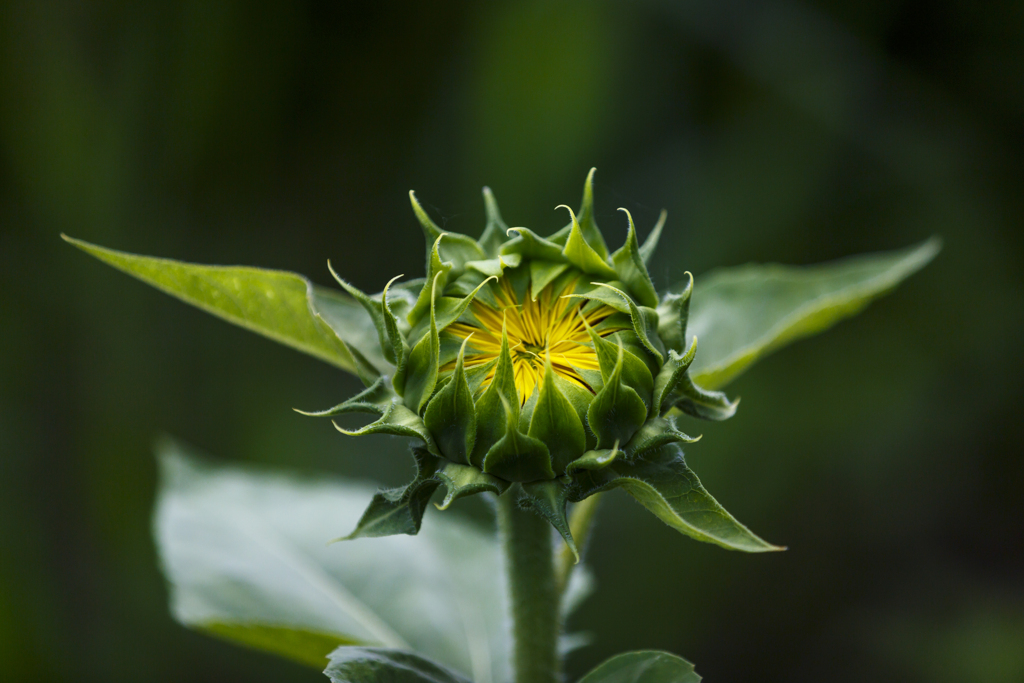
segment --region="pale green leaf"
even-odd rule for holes
[[[873,299],[887,292],[931,261],[942,247],[939,238],[932,238],[916,246],[885,253],[862,255],[816,266],[798,267],[771,264],[719,269],[696,279],[686,334],[700,338],[700,350],[690,369],[691,378],[700,386],[712,389],[723,386],[760,358],[793,341],[825,330],[840,320],[858,313]]]
[[[357,302],[344,294],[313,286],[307,279],[294,273],[248,267],[209,266],[137,255],[105,248],[63,235],[66,241],[112,266],[188,303],[235,324],[314,356],[345,370],[372,380],[371,374],[387,371],[390,366],[383,359],[372,320]]]
[[[184,625],[316,665],[340,642],[415,650],[481,683],[503,683],[509,679],[506,624],[507,603],[499,548],[493,535],[465,522],[454,513],[434,515],[419,535],[360,540],[328,545],[330,539],[355,526],[375,487],[325,478],[304,479],[238,466],[213,466],[200,461],[172,443],[161,445],[161,487],[153,523],[160,559],[170,586],[172,614]]]

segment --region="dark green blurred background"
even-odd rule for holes
[[[199,313],[98,263],[58,240],[61,232],[119,249],[209,263],[252,264],[301,272],[326,285],[326,259],[361,288],[378,291],[393,274],[419,275],[424,243],[405,196],[412,187],[444,227],[477,235],[484,225],[480,186],[493,187],[508,222],[548,233],[565,223],[555,204],[577,204],[586,170],[597,165],[597,216],[616,246],[626,233],[619,205],[631,209],[644,237],[664,206],[670,219],[653,271],[659,287],[710,267],[756,261],[807,263],[944,236],[946,248],[930,267],[853,321],[768,359],[729,387],[744,399],[736,419],[683,427],[706,438],[688,449],[688,460],[710,490],[740,519],[789,552],[751,557],[695,543],[668,529],[622,494],[606,499],[591,557],[601,588],[571,623],[596,639],[567,662],[573,677],[616,651],[654,646],[688,656],[709,681],[1024,681],[1024,244],[1024,4],[1017,2],[568,2],[57,2],[24,0],[0,4],[0,666],[5,681],[318,681],[321,674],[186,631],[170,619],[148,527],[157,474],[150,444],[165,431],[226,459],[402,482],[411,466],[400,442],[381,437],[353,441],[290,410],[328,406],[355,390],[357,382],[318,362]]]

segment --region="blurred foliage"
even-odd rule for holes
[[[687,449],[691,464],[731,512],[791,549],[774,557],[748,557],[685,541],[619,494],[604,502],[591,554],[601,598],[584,604],[571,626],[595,633],[594,644],[571,655],[569,673],[577,676],[614,652],[644,647],[671,650],[695,662],[707,680],[1012,681],[1024,677],[1019,644],[1024,624],[1024,462],[1024,253],[1024,11],[1018,2],[727,2],[263,3],[83,3],[7,0],[0,4],[0,542],[0,656],[7,680],[64,680],[71,665],[80,680],[324,680],[317,673],[188,632],[171,622],[149,530],[157,467],[150,448],[158,433],[168,432],[225,457],[364,478],[387,469],[391,485],[409,478],[409,457],[387,437],[351,441],[289,409],[325,405],[357,387],[354,380],[176,303],[85,258],[58,239],[60,231],[131,252],[295,270],[327,283],[326,258],[363,290],[379,290],[391,273],[420,273],[423,255],[405,193],[413,187],[436,221],[473,234],[484,226],[479,186],[491,185],[509,223],[549,233],[565,221],[552,207],[575,202],[585,170],[597,165],[598,220],[616,245],[626,231],[617,206],[630,208],[643,236],[664,206],[670,219],[652,270],[659,287],[713,267],[755,261],[806,263],[943,236],[947,247],[932,266],[858,319],[773,357],[732,385],[744,402],[728,424],[682,425],[706,438]]]

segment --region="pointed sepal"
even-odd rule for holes
[[[574,407],[557,386],[550,358],[546,356],[544,376],[539,389],[538,398],[530,419],[528,435],[539,440],[548,445],[551,461],[551,466],[555,473],[563,473],[568,464],[577,458],[586,448],[585,430]]]
[[[504,273],[505,269],[518,267],[522,262],[522,258],[521,254],[512,253],[508,254],[502,254],[495,257],[481,261],[473,261],[467,263],[467,271],[474,271],[486,276],[501,277]]]
[[[669,357],[655,380],[653,415],[661,415],[674,408],[701,419],[719,421],[731,418],[735,413],[740,400],[730,401],[724,392],[706,390],[696,385],[690,376],[688,370],[695,357],[698,339],[694,337],[686,354],[681,356],[674,350],[669,350]]]
[[[597,168],[591,168],[586,178],[579,213],[578,222],[582,235],[602,259],[606,259],[609,253],[603,235],[597,225],[595,216],[594,205],[593,180]]]
[[[603,383],[612,375],[619,360],[619,348],[623,350],[621,377],[623,382],[635,390],[649,410],[651,406],[652,394],[655,385],[653,376],[646,363],[631,352],[625,349],[621,336],[616,334],[616,343],[605,337],[601,337],[587,322],[585,317],[580,316],[588,333],[597,356]],[[644,353],[640,349],[636,349],[638,353]]]
[[[377,491],[353,531],[349,535],[335,540],[350,540],[363,537],[379,537],[403,534],[408,535],[415,535],[419,532],[424,511],[431,497],[441,483],[433,477],[440,464],[439,459],[422,449],[416,448],[413,453],[417,469],[416,477],[407,486]]]
[[[657,247],[661,237],[662,231],[667,219],[667,211],[663,209],[656,224],[639,250],[641,258],[646,266],[649,266]]]
[[[553,480],[524,483],[522,488],[525,495],[519,502],[521,507],[533,511],[546,519],[562,537],[574,557],[575,563],[579,563],[580,555],[572,535],[566,513],[566,510],[571,481],[567,478]]]
[[[657,333],[659,326],[659,315],[656,310],[646,307],[638,306],[634,300],[623,291],[609,284],[595,282],[594,284],[612,291],[619,296],[629,309],[629,313],[634,331],[643,345],[657,360],[659,364],[664,363],[664,347]]]
[[[437,383],[439,368],[440,343],[436,320],[436,300],[437,284],[444,274],[438,272],[430,289],[429,330],[413,348],[409,355],[409,360],[407,365],[403,397],[406,404],[421,414],[432,395]]]
[[[394,319],[384,300],[388,287],[402,275],[393,278],[386,286],[380,302],[352,285],[339,276],[328,260],[328,268],[331,274],[347,293],[359,303],[369,315],[378,334],[379,343],[382,354],[386,361],[397,367],[403,360],[403,344]],[[393,332],[391,326],[395,327]]]
[[[660,455],[666,445],[682,443],[693,443],[699,441],[701,437],[692,437],[678,430],[672,420],[664,418],[656,417],[647,421],[633,436],[624,448],[627,460],[631,461]]]
[[[616,442],[611,449],[593,450],[588,451],[572,462],[566,468],[566,473],[570,475],[580,471],[593,471],[602,469],[612,464],[620,454],[619,444]]]
[[[410,200],[415,214],[424,232],[428,247],[445,235],[447,239],[442,249],[443,258],[452,262],[456,270],[461,272],[467,262],[485,259],[486,255],[475,239],[462,234],[443,231],[429,217],[416,198],[414,192],[410,191]]]
[[[672,408],[681,394],[676,390],[684,383],[683,379],[694,359],[697,347],[697,340],[695,336],[686,354],[680,355],[673,349],[669,349],[668,358],[655,379],[654,385],[652,414],[660,416]]]
[[[500,251],[504,255],[519,255],[526,259],[537,260],[544,260],[554,262],[563,262],[562,247],[538,235],[529,229],[520,227],[514,227],[507,230],[508,234],[516,234],[514,238],[503,244]]]
[[[400,330],[399,319],[392,309],[388,297],[390,287],[401,275],[389,281],[385,286],[381,294],[381,312],[388,343],[393,357],[396,368],[395,375],[396,380],[401,377],[400,381],[393,381],[393,387],[404,387],[404,379],[408,357],[411,350]]]
[[[435,507],[441,510],[445,510],[454,502],[461,498],[485,492],[489,492],[500,495],[506,491],[511,484],[504,480],[487,474],[472,466],[462,465],[455,463],[447,463],[435,473],[435,478],[446,486],[446,493],[442,502]]]
[[[470,306],[480,291],[490,282],[498,278],[491,275],[463,297],[435,296],[433,318],[421,320],[409,333],[408,338],[417,343],[428,330],[430,325],[434,325],[438,333],[443,331],[458,320]]]
[[[615,365],[610,375],[604,379],[604,386],[595,396],[588,409],[588,423],[598,440],[598,448],[609,448],[614,444],[627,442],[647,419],[647,407],[635,390],[621,381],[624,362],[624,351],[620,343]]]
[[[658,335],[668,349],[673,349],[681,354],[686,348],[686,331],[688,322],[690,301],[693,288],[693,278],[690,272],[685,272],[688,280],[680,292],[667,292],[657,306],[658,318]]]
[[[475,404],[477,420],[477,432],[474,449],[471,458],[471,464],[477,467],[482,467],[487,453],[506,434],[506,421],[511,419],[518,423],[520,404],[515,384],[514,369],[510,353],[506,327],[503,322],[501,346],[491,382]],[[510,409],[513,415],[507,414]]]
[[[612,263],[618,275],[617,279],[625,283],[632,294],[641,305],[652,308],[657,307],[659,302],[658,296],[641,255],[635,225],[630,212],[623,208],[619,209],[627,214],[629,226],[625,244],[612,255]]]
[[[561,275],[569,268],[569,264],[565,263],[539,260],[533,260],[529,262],[530,270],[530,298],[535,301],[542,290]]]
[[[433,436],[437,446],[444,457],[457,463],[469,464],[476,437],[476,417],[472,392],[468,382],[464,366],[464,356],[466,344],[470,337],[466,337],[461,347],[454,372],[446,385],[437,392],[427,405],[423,419],[424,424]]]
[[[392,403],[387,406],[379,419],[361,428],[354,430],[347,430],[334,422],[335,429],[348,436],[360,436],[368,434],[385,434],[419,439],[424,442],[427,449],[433,454],[441,455],[430,432],[418,415],[400,403]]]
[[[505,434],[487,452],[484,458],[482,468],[484,472],[512,482],[530,482],[545,479],[555,479],[555,474],[552,469],[549,449],[545,443],[521,432],[514,414],[514,409],[502,397],[505,414]]]
[[[676,390],[679,395],[675,402],[674,407],[691,416],[706,420],[721,421],[731,418],[735,414],[740,400],[730,401],[725,392],[706,390],[696,385],[687,372]]]
[[[489,187],[484,187],[482,191],[487,219],[486,225],[478,243],[487,256],[493,258],[498,256],[502,244],[506,241],[508,227],[502,218],[495,197]]]
[[[428,250],[427,267],[427,276],[416,300],[407,316],[408,323],[413,326],[429,312],[435,286],[439,292],[443,292],[448,282],[453,266],[452,262],[447,262],[442,260],[440,248],[442,240],[446,238],[448,234],[441,234],[435,241],[433,247]]]
[[[571,208],[565,205],[561,205],[555,208],[565,208],[570,214],[572,221],[571,231],[562,251],[563,258],[584,273],[610,280],[616,279],[617,275],[615,271],[587,240],[582,231],[580,224]]]
[[[395,395],[386,381],[386,377],[381,376],[371,386],[349,399],[326,410],[310,412],[294,409],[297,412],[303,415],[313,417],[331,417],[343,414],[354,413],[371,413],[379,416],[384,414],[395,399]]]

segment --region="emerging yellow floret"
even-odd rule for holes
[[[617,311],[608,306],[569,296],[577,284],[573,281],[557,291],[552,285],[545,286],[534,301],[527,293],[521,303],[508,279],[502,278],[494,294],[499,306],[498,310],[478,299],[474,300],[470,309],[476,324],[457,322],[447,329],[462,340],[472,335],[465,359],[467,369],[494,361],[500,353],[503,321],[506,327],[517,392],[521,403],[525,403],[543,379],[546,360],[550,357],[552,368],[557,375],[593,393],[593,389],[581,375],[580,370],[600,371],[600,366],[587,327],[595,328]],[[605,327],[596,332],[603,337],[625,327]],[[495,371],[492,367],[481,386],[485,387],[492,381]]]

